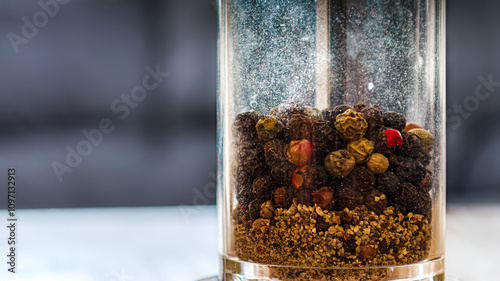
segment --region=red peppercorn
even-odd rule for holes
[[[387,146],[388,148],[392,148],[395,145],[399,145],[397,146],[402,147],[403,142],[403,138],[401,134],[398,130],[394,129],[386,129],[385,131],[387,138]]]

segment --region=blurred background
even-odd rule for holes
[[[216,135],[217,10],[214,0],[152,1],[112,0],[72,1],[61,6],[46,18],[37,13],[42,10],[37,1],[0,1],[0,182],[7,183],[7,168],[17,167],[18,207],[25,208],[190,205],[215,203]],[[500,2],[483,0],[448,0],[447,25],[447,42],[448,172],[448,202],[500,202],[500,71],[500,19],[497,14]],[[146,82],[157,85],[138,104],[127,99],[144,80],[147,75],[158,78]],[[486,83],[493,91],[487,100],[474,104],[470,97],[475,95],[477,87]],[[113,132],[100,136],[92,133],[106,117]],[[6,192],[0,192],[0,208],[6,209]],[[74,152],[80,148],[87,156],[75,159]],[[44,27],[29,26],[34,19]],[[90,146],[84,129],[95,143]],[[19,37],[24,32],[30,36]]]

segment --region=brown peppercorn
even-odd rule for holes
[[[374,189],[376,180],[375,176],[367,167],[363,166],[356,166],[346,179],[345,184],[358,191],[362,192],[366,192],[370,191]]]
[[[429,132],[423,129],[414,129],[409,132],[418,135],[422,141],[423,147],[423,152],[427,154],[428,154],[432,151],[434,144],[434,139],[433,135]]]
[[[313,200],[314,203],[318,205],[321,209],[326,210],[327,210],[333,207],[334,203],[333,199],[334,195],[334,190],[328,187],[323,187],[320,189],[312,192]]]
[[[394,199],[396,203],[403,206],[408,207],[414,199],[418,194],[418,193],[415,186],[410,183],[406,182],[405,183],[401,183],[398,188],[398,191]]]
[[[339,209],[343,210],[343,209],[347,208],[350,210],[354,210],[355,208],[363,203],[363,198],[360,192],[348,187],[343,187],[339,189],[338,190],[335,197],[336,198],[335,202]]]
[[[333,108],[327,108],[322,110],[321,113],[323,115],[323,119],[332,123],[335,123],[336,121],[337,116],[345,112],[350,109],[353,110],[354,110],[354,108],[348,105],[340,105]]]
[[[262,218],[267,219],[271,219],[274,217],[275,213],[275,209],[271,201],[267,200],[269,201],[264,202],[261,206],[260,214]]]
[[[253,184],[253,188],[252,190],[255,195],[259,198],[263,200],[267,200],[267,199],[271,198],[273,192],[276,186],[276,185],[271,179],[269,176],[264,176],[256,179]]]
[[[389,160],[383,155],[379,153],[373,153],[368,160],[367,164],[367,168],[375,174],[381,174],[385,173],[389,166]]]
[[[298,167],[303,166],[309,163],[314,152],[313,144],[306,139],[301,140],[295,140],[285,147],[284,153],[288,161],[294,165]]]
[[[416,157],[423,151],[423,145],[421,140],[420,137],[413,133],[406,132],[402,132],[403,142],[403,144],[401,148],[401,153],[402,155],[415,158]]]
[[[399,113],[393,112],[387,112],[383,113],[383,125],[388,128],[392,129],[396,129],[401,132],[403,132],[405,127],[406,127],[406,120],[405,116]]]
[[[325,159],[325,167],[328,172],[335,177],[340,178],[344,178],[354,169],[355,165],[355,159],[353,155],[346,150],[338,150],[330,153]]]
[[[279,121],[277,117],[271,116],[264,116],[266,117],[262,118],[257,122],[256,127],[257,134],[260,141],[265,141],[273,139],[277,137],[283,128],[283,124]]]
[[[303,140],[301,139],[311,140],[313,125],[311,119],[307,115],[299,114],[292,114],[288,119],[286,123],[286,131],[288,140]]]
[[[345,113],[338,115],[336,119],[335,126],[338,131],[342,133],[347,140],[354,141],[359,139],[367,132],[368,124],[362,113],[356,112],[350,109],[345,112]]]
[[[282,208],[286,209],[290,207],[291,206],[293,197],[292,192],[289,187],[280,187],[274,191],[273,196],[274,205],[278,208]]]
[[[364,260],[362,261],[368,262],[372,260],[378,255],[378,251],[374,246],[370,245],[363,245],[365,246],[360,246],[360,250],[358,254],[359,259]]]
[[[367,208],[377,214],[381,214],[387,207],[387,203],[388,203],[386,195],[384,194],[380,191],[376,190],[373,190],[364,195],[364,203]]]
[[[259,114],[255,111],[251,111],[249,112],[245,112],[237,115],[234,123],[233,128],[234,134],[236,139],[239,144],[244,144],[255,143],[257,136],[257,132],[255,127],[260,118],[259,119]]]
[[[356,164],[360,164],[366,162],[372,153],[374,149],[373,145],[369,140],[365,138],[361,138],[361,139],[352,142],[348,144],[347,149],[354,157],[356,161]]]
[[[374,139],[378,133],[378,131],[381,127],[383,122],[383,114],[381,110],[377,107],[373,106],[372,107],[368,107],[364,108],[361,112],[365,118],[368,124],[368,128],[367,130],[366,137],[370,139]]]
[[[397,193],[400,182],[399,178],[392,172],[386,172],[378,177],[378,182],[377,189],[379,190],[391,198]]]

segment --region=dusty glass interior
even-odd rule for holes
[[[444,0],[377,1],[346,1],[220,0],[219,5],[220,20],[219,27],[218,162],[221,280],[442,280],[444,272],[445,135],[444,96]]]

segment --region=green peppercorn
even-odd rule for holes
[[[345,178],[352,171],[356,164],[355,158],[351,153],[346,150],[338,150],[330,153],[325,159],[325,167],[328,173],[329,173],[335,177],[340,178]]]
[[[341,132],[347,140],[354,141],[359,139],[367,132],[368,124],[362,113],[356,112],[350,109],[345,112],[345,113],[338,115],[336,119],[335,126],[339,132]]]
[[[283,128],[282,124],[276,117],[272,116],[266,116],[266,118],[263,118],[258,121],[255,127],[258,135],[259,140],[264,141],[270,140],[276,138],[280,132]]]

